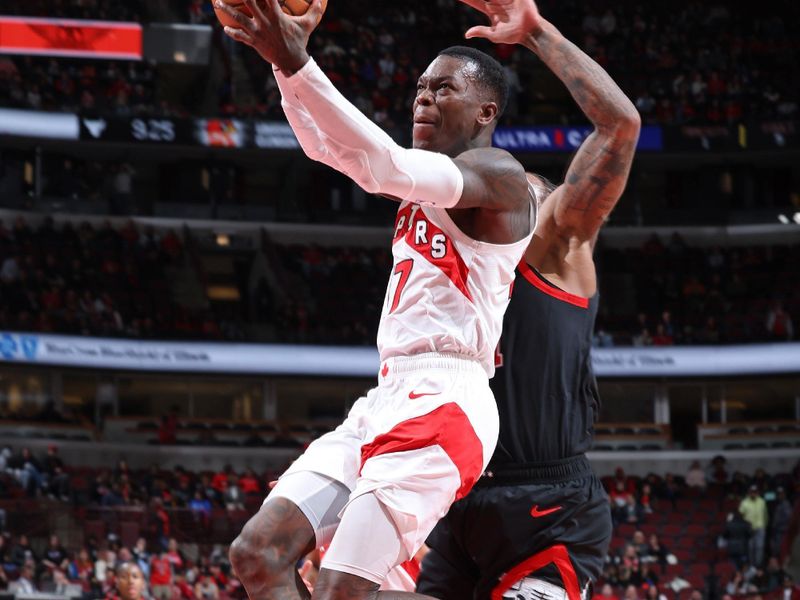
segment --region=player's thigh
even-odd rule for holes
[[[417,592],[441,600],[471,600],[474,596],[476,581],[475,577],[470,573],[466,565],[460,564],[458,559],[432,548],[423,559],[421,571],[417,580]]]
[[[343,512],[341,521],[331,543],[322,560],[319,581],[320,591],[330,591],[327,587],[333,587],[341,578],[335,573],[344,573],[374,584],[376,591],[391,570],[411,557],[403,543],[393,517],[387,509],[373,493],[365,493],[352,499]],[[365,589],[372,588],[365,583]]]

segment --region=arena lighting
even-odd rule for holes
[[[86,58],[143,60],[143,41],[142,26],[137,23],[45,18],[0,16],[0,54],[36,55]]]
[[[793,219],[796,224],[800,225],[800,212],[795,212],[793,216]]]
[[[787,216],[783,214],[779,214],[778,217],[779,222],[786,225],[790,224],[790,220]]]

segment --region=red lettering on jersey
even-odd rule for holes
[[[441,229],[429,220],[419,205],[409,204],[398,211],[395,226],[394,244],[402,239],[434,266],[441,270],[444,274],[469,301],[473,300],[467,284],[469,270],[452,241]]]
[[[494,364],[495,368],[504,367],[504,357],[501,348],[500,341],[495,349],[494,360]]]

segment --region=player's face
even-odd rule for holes
[[[480,129],[478,119],[483,111],[485,103],[479,90],[475,72],[476,68],[475,64],[458,57],[446,56],[439,56],[430,65],[418,80],[417,93],[413,107],[413,147],[443,153],[451,156],[455,156],[468,149],[470,141],[475,138]]]
[[[119,574],[116,582],[119,593],[122,600],[138,600],[142,598],[145,585],[145,581],[142,573],[140,569],[134,566],[128,566],[127,568],[123,568]]]

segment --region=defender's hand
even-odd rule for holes
[[[470,28],[465,34],[466,38],[480,37],[485,38],[495,43],[512,44],[522,44],[530,34],[538,33],[542,25],[542,19],[534,0],[459,0],[487,16],[491,22],[491,26],[478,26]]]
[[[259,6],[258,0],[244,0],[244,3],[253,15],[252,18],[220,1],[216,0],[215,6],[237,22],[239,27],[224,27],[225,33],[235,40],[251,46],[267,61],[288,74],[292,74],[300,69],[310,59],[306,49],[310,35],[320,21],[323,11],[321,0],[313,0],[308,10],[303,16],[295,17],[284,14],[277,0],[264,0],[265,6]]]

